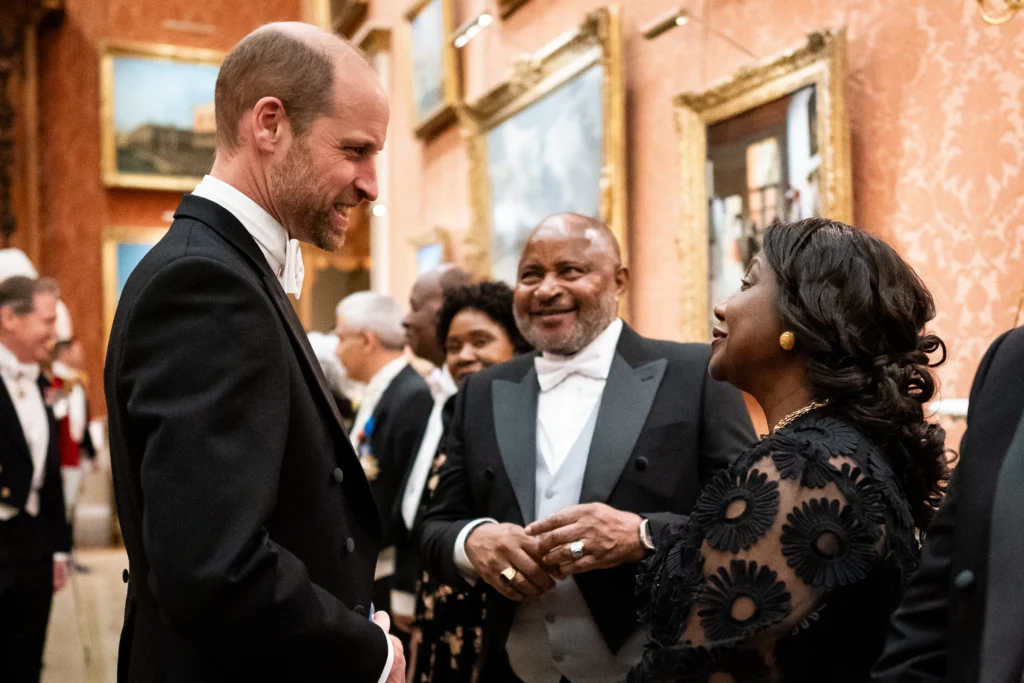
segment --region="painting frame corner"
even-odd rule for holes
[[[409,36],[411,63],[413,82],[411,105],[414,135],[425,143],[452,126],[457,120],[456,110],[460,103],[461,92],[461,81],[457,65],[458,59],[451,34],[454,28],[454,11],[453,0],[415,0],[404,13]],[[424,107],[417,90],[418,62],[416,31],[416,23],[424,14],[427,9],[434,5],[438,6],[440,27],[435,37],[440,48],[440,60],[436,67],[438,71],[432,83],[439,91],[440,96],[437,102]]]
[[[414,250],[417,276],[421,275],[446,264],[454,264],[453,236],[452,231],[448,228],[440,226],[436,226],[410,239],[410,243]]]
[[[122,59],[146,60],[166,67],[168,63],[182,66],[219,67],[226,55],[223,51],[201,48],[186,47],[161,43],[147,43],[124,41],[101,41],[99,50],[100,68],[101,174],[105,187],[190,192],[202,178],[202,174],[131,170],[120,167],[119,152],[128,150],[119,150],[120,138],[124,138],[125,146],[158,148],[167,146],[163,139],[174,133],[182,143],[187,136],[190,145],[201,139],[204,149],[192,149],[204,157],[209,156],[212,165],[212,148],[215,136],[215,127],[211,130],[182,129],[156,122],[145,123],[130,131],[116,131],[118,87],[115,60]],[[193,111],[193,126],[201,119],[208,127],[213,121],[213,92],[209,92],[209,99]]]

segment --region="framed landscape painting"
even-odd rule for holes
[[[156,44],[104,44],[101,55],[102,162],[104,183],[109,186],[184,191],[190,191],[212,167],[216,141],[214,94],[216,80],[223,54],[215,51]]]
[[[479,276],[515,283],[519,258],[529,232],[544,218],[552,214],[570,212],[596,217],[609,224],[625,251],[628,247],[626,232],[624,121],[624,96],[619,19],[614,7],[591,12],[583,24],[517,64],[513,78],[468,105],[469,144],[473,222],[466,246],[466,265]]]
[[[406,14],[409,25],[411,41],[413,82],[413,105],[416,136],[426,139],[436,134],[456,120],[454,106],[458,97],[457,73],[454,50],[449,39],[452,28],[452,0],[418,0]]]
[[[714,324],[713,307],[736,290],[749,263],[761,249],[764,231],[775,222],[790,222],[822,215],[847,223],[852,221],[852,181],[849,125],[845,99],[846,59],[845,31],[811,33],[804,46],[741,72],[703,92],[681,94],[674,101],[682,162],[681,223],[677,241],[682,259],[683,340],[707,342]]]
[[[102,244],[102,264],[105,334],[109,334],[120,296],[129,277],[134,269],[148,252],[167,232],[168,228],[134,227],[117,226],[104,229]]]

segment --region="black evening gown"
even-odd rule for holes
[[[826,410],[813,411],[758,443],[706,487],[686,525],[666,531],[657,544],[658,552],[642,564],[638,577],[642,619],[650,629],[647,647],[641,662],[630,672],[628,683],[729,682],[739,683],[868,682],[871,665],[881,653],[890,617],[919,558],[919,546],[910,507],[893,470],[894,459],[849,424]]]

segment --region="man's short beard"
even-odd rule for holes
[[[567,339],[551,339],[548,334],[535,328],[530,314],[522,315],[518,310],[514,310],[517,325],[526,340],[539,351],[567,357],[575,355],[595,340],[618,316],[618,297],[614,291],[609,291],[599,299],[599,305],[587,312],[579,311],[576,325]]]
[[[345,234],[338,235],[333,228],[333,204],[323,208],[321,196],[316,193],[319,183],[309,159],[308,151],[302,138],[298,138],[286,156],[280,167],[272,170],[270,178],[283,218],[292,223],[291,230],[299,229],[306,240],[324,251],[333,252],[341,248],[345,240]]]

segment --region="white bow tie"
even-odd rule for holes
[[[589,354],[585,352],[575,357],[563,360],[552,360],[539,355],[535,359],[535,366],[541,391],[546,392],[557,386],[570,376],[576,374],[593,379],[602,380],[607,379],[609,369],[606,362],[597,354]]]
[[[298,300],[302,290],[304,278],[304,266],[301,253],[300,241],[293,239],[287,241],[285,260],[282,277],[284,290],[286,294],[294,294]]]
[[[0,365],[0,369],[6,375],[17,382],[24,381],[29,381],[34,383],[38,380],[40,373],[40,368],[39,364],[31,363],[23,363],[18,362],[14,363]]]

